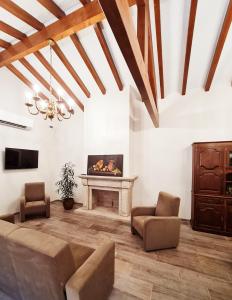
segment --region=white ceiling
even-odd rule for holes
[[[165,95],[181,92],[183,69],[190,3],[190,0],[161,0],[161,18],[163,51]],[[229,0],[199,0],[198,5],[192,49],[187,87],[187,91],[202,88],[204,85],[218,36],[220,31]],[[78,33],[81,41],[105,86],[108,93],[118,88],[117,86],[93,29],[89,28]],[[69,38],[66,38],[58,43],[90,91],[92,96],[91,99],[100,94],[100,91],[77,51]],[[213,82],[212,87],[221,83],[230,85],[232,77],[232,25],[231,27],[216,72]],[[104,33],[125,86],[133,82],[115,39],[106,21],[104,21]],[[46,25],[55,21],[57,19],[35,0],[14,0],[14,2],[26,10],[40,21]],[[54,67],[83,103],[90,100],[83,93],[57,57],[54,53]],[[12,26],[27,34],[32,34],[35,30],[0,7],[0,19]],[[81,6],[79,0],[56,0],[55,2],[67,13],[68,13]],[[26,57],[36,69],[48,80],[49,74],[32,54]],[[151,10],[151,16],[156,65],[157,84],[159,87],[154,22],[153,0],[150,0]],[[33,82],[37,82],[34,78],[18,61],[13,64]],[[0,38],[15,44],[17,40],[0,31]],[[42,52],[48,60],[48,47],[42,50]],[[133,7],[132,12],[136,25],[136,8]],[[59,86],[56,82],[54,86]],[[42,91],[46,94],[46,90]]]

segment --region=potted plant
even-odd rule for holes
[[[64,209],[68,210],[73,208],[74,202],[73,195],[74,197],[74,188],[77,188],[78,186],[74,178],[74,166],[70,161],[69,163],[65,163],[61,170],[61,180],[60,180],[56,182],[56,186],[58,187],[57,191],[61,196],[61,201],[62,199]]]

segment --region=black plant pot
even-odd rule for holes
[[[68,199],[63,199],[63,206],[65,210],[69,210],[73,208],[74,203],[74,199],[72,198],[66,198]]]

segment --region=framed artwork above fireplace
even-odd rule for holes
[[[117,155],[88,155],[87,172],[88,175],[103,176],[113,176],[122,177],[123,175],[123,157],[122,153]]]

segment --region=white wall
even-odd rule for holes
[[[143,104],[137,100],[134,101],[134,123],[131,127],[134,138],[134,170],[139,176],[134,189],[133,205],[151,205],[156,201],[159,191],[162,190],[181,196],[181,203],[180,216],[189,220],[191,213],[191,191],[192,153],[191,144],[194,142],[203,141],[232,140],[232,121],[231,117],[232,105],[232,88],[227,86],[222,86],[207,93],[198,90],[193,92],[187,96],[173,95],[166,100],[160,101],[160,128],[156,129],[153,127]]]
[[[0,213],[17,212],[19,207],[19,198],[23,193],[24,182],[42,181],[46,182],[46,189],[49,194],[51,192],[50,175],[50,167],[52,163],[51,148],[51,140],[53,134],[46,123],[38,117],[32,117],[35,121],[33,130],[29,131],[14,128],[0,125],[0,204]],[[0,109],[26,117],[29,117],[25,106],[23,105],[25,88],[12,74],[5,69],[0,69],[0,79],[1,102]],[[39,165],[38,169],[22,170],[4,170],[4,153],[5,147],[9,147],[31,149],[39,150]]]

